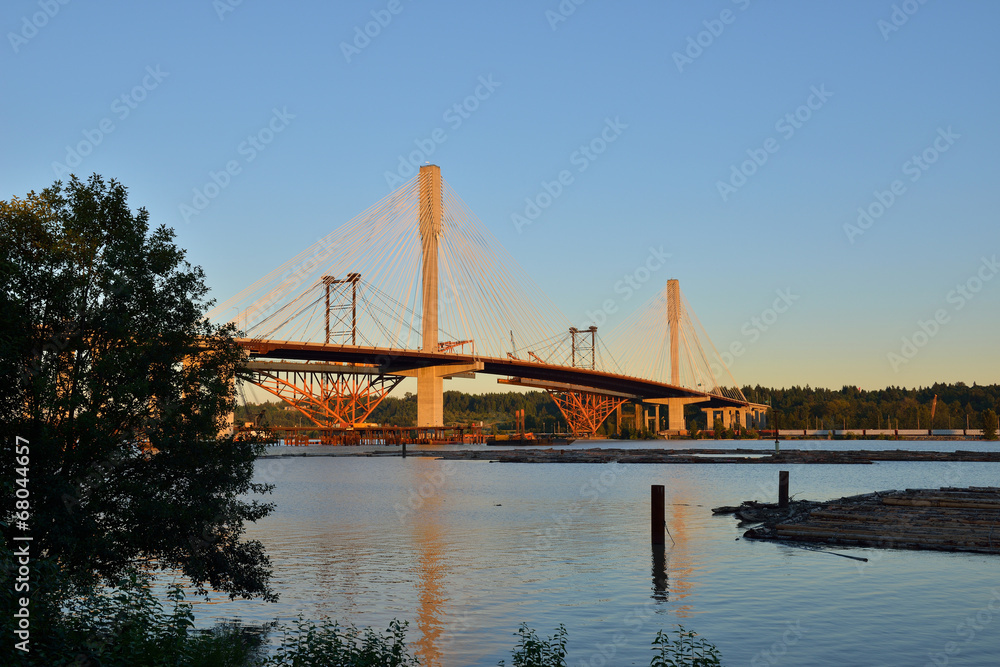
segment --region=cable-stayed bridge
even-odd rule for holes
[[[761,425],[766,407],[750,403],[738,388],[674,281],[606,336],[594,326],[579,330],[565,317],[442,178],[438,166],[427,165],[411,181],[208,313],[213,320],[230,318],[244,334],[239,343],[251,352],[252,383],[294,406],[318,428],[328,432],[364,424],[377,405],[405,377],[417,378],[418,428],[443,428],[443,379],[484,374],[499,376],[500,383],[545,389],[555,401],[575,436],[593,436],[607,417],[626,402],[635,403],[636,428],[647,428],[651,407],[659,431],[659,406],[667,405],[670,433],[685,432],[684,405],[695,404],[708,413],[708,424],[720,416],[726,424]]]

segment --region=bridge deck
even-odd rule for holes
[[[414,350],[244,338],[236,340],[257,359],[274,359],[376,366],[383,374],[396,374],[425,367],[483,363],[483,373],[504,377],[521,378],[578,387],[595,393],[624,394],[642,399],[686,398],[702,399],[697,405],[707,408],[751,407],[766,408],[746,401],[640,378],[591,369],[553,365],[509,358],[505,359],[452,353],[436,353]]]

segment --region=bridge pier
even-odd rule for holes
[[[439,368],[430,367],[418,369],[417,374],[417,427],[443,426],[443,377],[434,373]]]
[[[701,408],[706,415],[707,429],[711,430],[714,425],[714,421],[716,417],[722,418],[723,428],[731,428],[735,425],[748,429],[761,429],[767,427],[767,406],[712,408]]]
[[[442,191],[440,169],[437,165],[427,165],[419,168],[419,230],[422,248],[422,351],[430,353],[439,353],[438,309],[439,287],[438,258],[438,243],[442,228]],[[439,368],[429,367],[417,370],[417,427],[443,426],[443,376]]]
[[[638,432],[645,428],[648,429],[648,420],[644,406],[641,400],[632,400],[632,414],[629,415],[627,409],[624,414],[625,418],[624,420],[627,427],[631,424],[631,429]],[[616,414],[616,431],[619,435],[622,433],[623,411],[623,406],[626,401],[622,401],[615,410]]]
[[[670,435],[687,435],[686,422],[684,416],[684,406],[690,404],[704,402],[710,399],[700,398],[659,398],[647,399],[646,402],[658,405],[666,405],[668,410],[668,422],[667,433]]]
[[[645,427],[647,431],[654,433],[658,433],[660,429],[660,422],[659,405],[654,405],[652,409],[653,414],[650,416],[650,409],[646,409]],[[652,421],[652,427],[650,424]]]

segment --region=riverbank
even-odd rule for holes
[[[453,460],[484,460],[511,463],[600,463],[741,464],[869,464],[882,461],[975,462],[1000,462],[1000,452],[968,451],[954,451],[950,452],[903,450],[806,450],[790,449],[777,452],[764,449],[685,449],[681,450],[604,448],[598,449],[520,449],[516,450],[480,449],[411,449],[405,453],[400,449],[385,451],[350,451],[351,448],[332,447],[324,450],[270,452],[261,458],[277,458],[321,456],[398,457],[402,456],[425,457]]]

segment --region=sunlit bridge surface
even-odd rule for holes
[[[211,320],[229,319],[243,332],[240,343],[253,355],[251,382],[297,409],[323,437],[364,422],[404,376],[417,378],[417,427],[443,428],[443,379],[481,374],[497,376],[501,383],[547,390],[576,437],[593,436],[606,418],[627,401],[654,411],[654,431],[660,431],[659,410],[662,405],[669,414],[669,432],[685,432],[684,406],[692,405],[728,423],[762,427],[766,407],[748,402],[725,366],[674,279],[606,337],[597,327],[575,328],[448,185],[435,165],[422,167],[418,176],[210,312]]]

